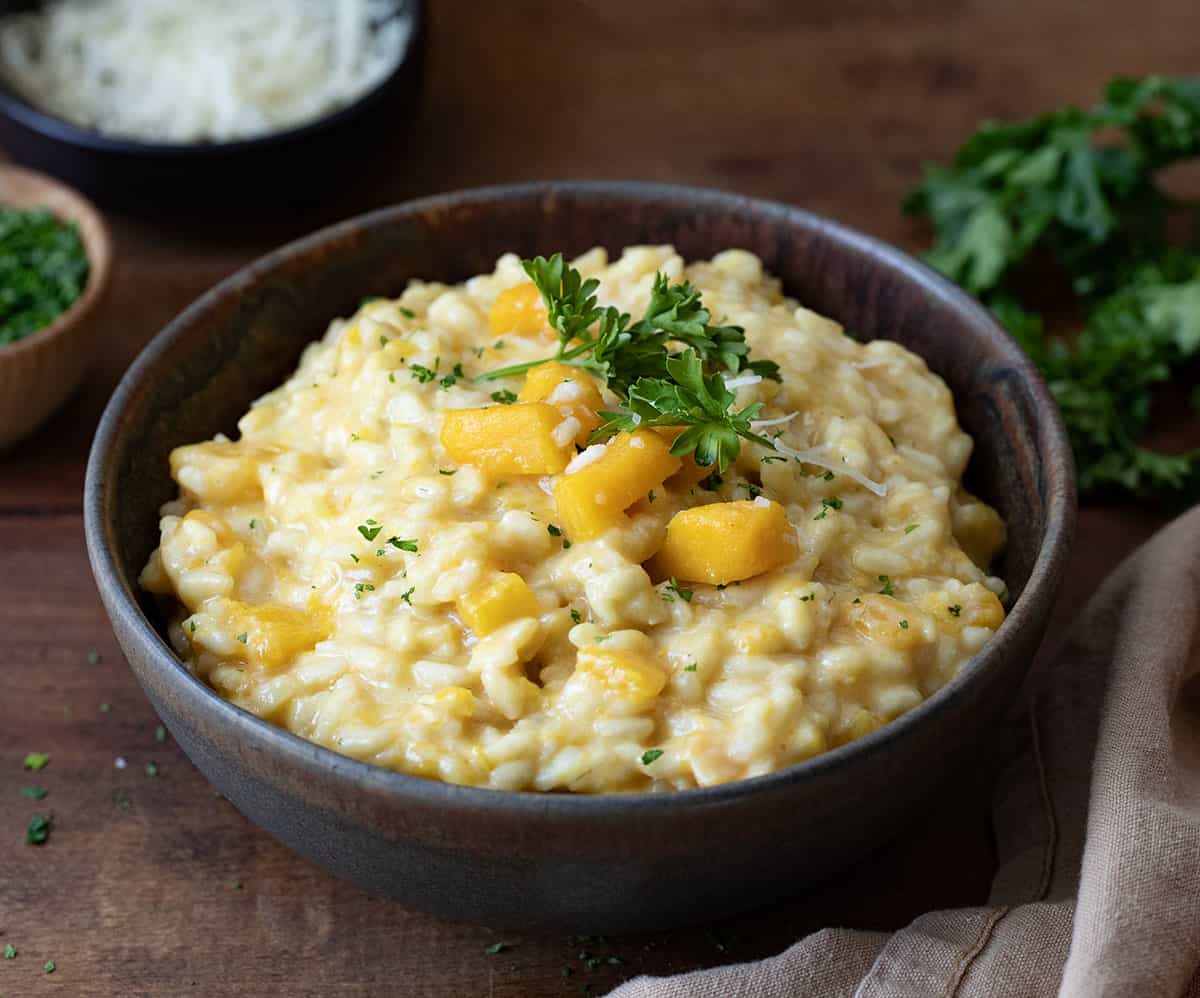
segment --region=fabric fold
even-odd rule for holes
[[[807,996],[968,998],[1007,995],[1077,998],[1200,996],[1200,660],[1200,514],[1199,507],[1171,524],[1123,563],[1095,595],[1056,658],[1032,675],[1018,723],[1010,728],[1014,755],[996,779],[993,808],[998,863],[985,907],[930,912],[893,934],[830,928],[809,936],[774,958],[665,978],[640,977],[612,991],[612,998],[765,998]]]

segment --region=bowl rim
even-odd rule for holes
[[[7,345],[0,345],[0,363],[45,348],[87,319],[107,288],[112,261],[112,242],[110,232],[102,214],[84,195],[61,181],[40,172],[8,164],[0,164],[0,178],[6,176],[54,192],[54,196],[71,207],[69,216],[51,205],[41,205],[61,221],[75,224],[89,264],[88,278],[82,292],[68,308],[46,325]],[[17,206],[32,211],[37,205]]]
[[[85,535],[93,572],[115,627],[139,645],[150,670],[159,671],[181,696],[181,710],[207,713],[242,738],[258,740],[288,766],[320,777],[350,780],[358,788],[448,810],[565,820],[613,816],[636,817],[730,805],[751,796],[780,791],[811,778],[835,774],[863,757],[876,755],[965,696],[1004,645],[1003,637],[1034,621],[1040,603],[1051,599],[1074,532],[1076,495],[1073,456],[1058,409],[1031,360],[985,308],[937,272],[896,247],[817,214],[783,203],[701,187],[640,181],[543,181],[466,189],[398,203],[336,223],[287,244],[241,268],[195,300],[152,339],[128,369],[103,412],[89,456],[84,491]],[[643,205],[667,197],[779,218],[841,243],[877,267],[889,268],[959,313],[963,322],[980,325],[1008,351],[1007,359],[1034,395],[1046,482],[1046,532],[1023,590],[993,638],[945,686],[904,715],[861,738],[775,772],[713,786],[672,791],[586,794],[504,790],[453,784],[391,770],[345,756],[277,726],[225,700],[184,665],[143,612],[131,587],[126,585],[109,542],[104,510],[108,484],[108,461],[124,425],[127,406],[162,356],[211,306],[251,280],[346,234],[428,212],[445,213],[476,201],[541,202],[558,196],[623,198]]]
[[[425,0],[398,0],[410,7],[412,20],[409,37],[397,63],[378,83],[347,104],[325,115],[285,129],[227,142],[176,143],[143,141],[135,138],[112,135],[74,123],[42,109],[23,97],[6,80],[0,79],[0,114],[47,139],[71,147],[112,154],[170,160],[205,160],[270,148],[321,133],[372,108],[388,95],[411,64],[419,58],[427,21]]]

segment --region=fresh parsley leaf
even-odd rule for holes
[[[357,530],[364,539],[368,541],[374,541],[381,531],[383,527],[373,520],[367,520],[365,524],[358,525]]]
[[[649,765],[655,761],[663,755],[664,751],[660,749],[649,749],[644,752],[641,757],[641,763],[644,765]]]
[[[1170,248],[1168,222],[1178,206],[1160,187],[1156,177],[1165,166],[1200,155],[1200,78],[1151,77],[1110,81],[1101,101],[1088,110],[1068,107],[1014,124],[984,124],[960,149],[952,165],[932,168],[904,207],[930,220],[936,236],[928,261],[987,304],[1039,366],[1063,414],[1075,455],[1080,487],[1084,493],[1117,492],[1190,503],[1200,499],[1200,452],[1161,455],[1140,443],[1149,426],[1154,389],[1200,353],[1200,254]],[[1048,258],[1065,274],[1085,321],[1081,334],[1067,338],[1051,337],[1020,295],[1022,271],[1036,265],[1041,273]]]
[[[31,771],[39,771],[45,767],[49,762],[51,758],[49,754],[38,752],[30,752],[26,756],[23,762],[24,768]]]
[[[414,363],[409,368],[413,378],[422,383],[427,383],[433,381],[437,376],[436,370],[427,367],[423,365]]]
[[[44,815],[36,814],[31,817],[26,834],[26,843],[32,845],[43,845],[48,840],[51,828],[51,818]]]
[[[400,550],[412,553],[418,553],[418,541],[414,539],[402,539],[394,535],[387,540],[388,544]]]

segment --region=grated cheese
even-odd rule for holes
[[[0,18],[0,73],[19,94],[44,111],[101,133],[153,142],[179,144],[247,139],[306,124],[349,104],[380,83],[400,63],[412,29],[411,19],[394,0],[83,0],[50,0],[41,11]]]

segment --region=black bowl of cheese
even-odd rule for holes
[[[16,160],[55,175],[109,204],[187,207],[227,201],[257,207],[310,201],[351,167],[360,170],[383,138],[398,134],[415,107],[422,77],[427,19],[423,0],[358,0],[321,6],[278,3],[192,5],[188,0],[107,0],[89,5],[73,0],[58,0],[33,11],[0,18],[0,145]]]

